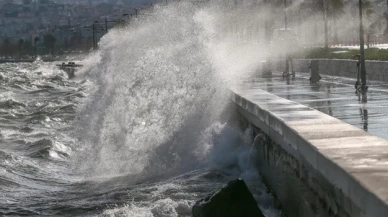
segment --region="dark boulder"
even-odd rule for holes
[[[258,207],[255,200],[253,196],[242,179],[238,179],[230,182],[225,186],[219,190],[210,194],[204,198],[196,202],[192,209],[193,217],[264,217],[264,216]]]

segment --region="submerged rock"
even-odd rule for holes
[[[210,194],[204,198],[196,202],[192,209],[193,217],[264,217],[264,216],[258,207],[255,200],[253,196],[242,179],[238,179],[230,182],[225,186],[219,190]]]

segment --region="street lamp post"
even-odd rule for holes
[[[361,86],[362,91],[363,91],[367,90],[366,81],[366,76],[365,59],[364,40],[363,19],[362,21],[362,0],[359,0],[359,12],[360,36],[360,62]]]
[[[97,47],[97,38],[98,30],[102,30],[103,31],[105,30],[103,26],[100,25],[99,21],[95,21],[92,25],[93,39],[93,48],[96,49]]]
[[[97,25],[99,25],[99,23],[100,22],[96,21],[90,26],[84,26],[84,28],[91,29],[92,29],[92,35],[93,45],[93,49],[96,49],[97,45],[96,40],[96,32],[97,28],[96,30]]]
[[[105,18],[105,28],[106,34],[108,31],[108,21],[106,16]]]
[[[95,23],[93,23],[92,26],[92,33],[93,37],[92,35],[93,39],[93,49],[95,50],[96,49],[96,45],[95,30]]]
[[[131,15],[133,14],[123,14],[123,20],[118,20],[110,21],[109,21],[106,16],[104,20],[105,27],[104,27],[101,25],[100,25],[99,21],[95,21],[91,26],[84,26],[84,28],[90,28],[92,29],[93,41],[93,49],[96,49],[97,47],[97,39],[96,39],[98,31],[97,32],[99,26],[100,30],[105,30],[106,34],[108,31],[108,23],[123,23],[125,22],[124,19],[129,15],[133,16]],[[138,14],[138,9],[135,9],[135,15],[137,18]]]
[[[108,23],[117,23],[121,21],[119,20],[114,20],[110,21],[112,20],[107,20],[107,18],[106,16],[104,21],[105,23],[105,31],[107,34],[108,30]],[[123,14],[123,18],[124,17],[129,14]]]

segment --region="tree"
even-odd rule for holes
[[[362,3],[362,9],[364,28],[366,29],[367,39],[367,45],[368,49],[369,47],[370,34],[371,34],[373,30],[374,22],[373,20],[375,19],[374,3],[373,3],[370,1],[363,0]],[[357,11],[359,7],[359,5],[360,4],[356,3],[353,5],[354,11]]]
[[[328,5],[329,4],[328,1],[330,0],[314,0],[314,9],[322,13],[323,22],[324,26],[324,46],[327,50],[328,46],[328,23],[327,19]]]
[[[35,37],[34,40],[34,52],[36,58],[37,56],[37,44],[40,39],[39,37]]]
[[[94,37],[90,36],[86,38],[85,45],[85,51],[87,51],[93,48],[94,40],[93,42],[93,38]]]
[[[81,44],[81,38],[79,33],[74,32],[72,36],[71,35],[70,40],[69,42],[71,50],[75,50],[79,49],[79,48]]]
[[[68,37],[64,38],[64,40],[63,44],[64,50],[68,51],[69,49],[69,43],[70,45],[69,41],[70,41]]]
[[[333,20],[333,22],[336,22],[336,18],[337,19],[344,14],[344,4],[343,0],[314,0],[314,2],[315,8],[313,9],[320,11],[322,14],[324,26],[324,44],[325,48],[328,48],[329,40],[329,31],[328,33],[329,27],[328,19],[330,16]],[[335,39],[337,36],[337,32],[336,32],[335,33]],[[335,31],[336,31],[336,25],[335,23],[334,25],[335,27]]]
[[[337,43],[338,43],[338,35],[337,20],[342,16],[345,14],[344,8],[344,4],[343,0],[330,0],[328,10],[328,16],[333,20],[334,30],[334,42]]]
[[[367,33],[367,46],[369,49],[370,43],[370,37],[371,35],[374,31],[373,27],[376,25],[373,23],[377,22],[372,20],[375,18],[373,18],[375,13],[373,5],[370,1],[364,1],[363,6],[363,8],[365,16],[364,16],[366,21],[367,27],[366,25]]]
[[[50,34],[46,34],[44,37],[43,41],[43,45],[46,47],[50,48],[51,50],[51,55],[54,55],[54,51],[56,39],[54,35]]]
[[[1,46],[2,55],[7,58],[12,56],[12,51],[13,53],[12,49],[11,40],[9,38],[5,38]]]
[[[34,47],[31,41],[29,40],[25,40],[23,44],[23,49],[24,53],[27,53],[29,55],[33,54],[34,50]]]
[[[24,40],[23,39],[19,39],[18,43],[19,51],[19,59],[22,59],[22,50],[24,42]]]

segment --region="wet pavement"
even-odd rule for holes
[[[309,74],[305,73],[297,73],[296,78],[283,78],[280,73],[273,73],[272,77],[264,77],[260,76],[243,80],[244,87],[252,89],[261,89],[278,96],[301,104],[310,107],[327,114],[366,131],[371,134],[388,140],[388,83],[373,81],[368,84],[369,88],[367,92],[363,94],[356,92],[354,86],[355,80],[346,78],[330,76],[321,76],[323,77],[319,84],[310,84],[309,79]]]
[[[349,216],[388,216],[388,131],[386,125],[388,114],[388,84],[381,82],[370,82],[368,92],[364,94],[357,93],[354,88],[355,80],[337,77],[324,77],[319,84],[311,85],[309,81],[309,74],[298,73],[295,79],[282,78],[281,74],[275,74],[271,77],[252,77],[244,79],[231,89],[231,99],[236,105],[237,112],[259,130],[259,135],[267,135],[257,146],[264,154],[260,157],[266,160],[259,165],[275,165],[260,171],[270,170],[269,174],[274,174],[269,182],[279,186],[277,193],[284,193],[283,198],[289,198],[291,193],[293,201],[319,201],[323,201],[316,206],[312,203],[307,207],[313,207],[313,212],[328,209],[327,213],[298,214],[294,216],[324,216],[333,215],[333,211]],[[307,172],[300,172],[300,168],[307,168],[312,178],[308,178],[304,175],[289,179],[290,175],[286,171],[292,171],[296,174],[307,174]],[[300,199],[295,200],[297,194],[288,192],[305,192],[304,188],[320,194],[314,193],[312,198],[307,194]],[[286,165],[295,165],[285,169],[278,169],[281,161]],[[298,187],[299,183],[307,183],[308,187]],[[279,154],[269,155],[271,150]],[[266,174],[266,179],[272,175]],[[280,179],[278,174],[283,175]],[[279,148],[274,148],[276,144]]]

